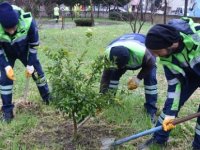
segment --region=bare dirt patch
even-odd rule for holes
[[[78,136],[77,137],[75,141],[73,138],[73,125],[71,121],[69,120],[65,120],[63,116],[54,112],[50,112],[52,113],[41,114],[40,118],[41,120],[37,127],[26,133],[24,135],[22,139],[21,144],[26,145],[27,150],[33,148],[31,147],[43,148],[51,150],[53,149],[76,150],[78,146],[80,149],[93,150],[100,149],[101,145],[102,147],[101,140],[103,138],[108,137],[117,137],[117,128],[113,128],[111,125],[109,125],[102,121],[101,122],[96,120],[97,119],[91,119],[85,124],[83,126],[79,128]]]

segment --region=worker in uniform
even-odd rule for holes
[[[184,17],[186,18],[170,20],[167,25],[162,24],[158,24],[152,27],[148,32],[146,38],[145,44],[147,48],[151,51],[153,55],[159,57],[160,61],[163,65],[168,85],[167,99],[166,99],[163,110],[158,119],[156,126],[163,125],[163,130],[155,132],[152,138],[148,140],[143,144],[139,145],[140,150],[148,148],[152,145],[156,145],[160,147],[165,147],[167,142],[169,138],[170,131],[175,127],[173,124],[173,120],[177,117],[180,110],[183,105],[200,85],[200,24],[194,23],[190,18]],[[200,117],[198,117],[195,129],[195,134],[193,142],[193,150],[200,150]],[[198,104],[198,112],[200,111],[200,107]]]
[[[144,107],[146,108],[147,112],[151,118],[151,122],[155,122],[156,118],[157,106],[156,108],[157,96],[157,89],[156,70],[155,57],[153,57],[151,53],[146,49],[144,44],[145,40],[145,36],[141,34],[137,34],[133,33],[131,34],[125,34],[114,40],[108,45],[105,51],[106,58],[106,62],[110,63],[111,62],[115,65],[111,65],[108,67],[104,68],[104,69],[101,80],[100,88],[100,92],[102,93],[106,93],[111,90],[114,95],[115,95],[117,91],[120,78],[127,70],[134,70],[141,69],[136,77],[132,77],[128,82],[128,90],[132,90],[136,89],[139,85],[142,79],[144,79],[145,96],[146,100]]]
[[[40,63],[37,57],[37,50],[35,47],[39,45],[38,29],[35,22],[30,13],[26,13],[20,8],[16,6],[10,4],[6,2],[2,2],[0,5],[0,69],[1,73],[0,80],[0,89],[3,106],[2,107],[3,117],[2,115],[2,120],[9,122],[13,119],[13,111],[14,105],[12,102],[12,98],[13,82],[15,79],[15,77],[13,69],[16,59],[20,60],[26,68],[25,74],[27,78],[32,76],[37,85],[40,94],[44,102],[48,104],[49,102],[50,94],[46,79]]]

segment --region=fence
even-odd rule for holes
[[[107,11],[94,11],[94,14],[93,14],[95,18],[109,18],[109,12]],[[163,23],[164,21],[163,22],[164,18],[164,15],[162,14],[154,14],[153,17],[153,23]],[[85,18],[89,18],[91,16],[91,12],[89,11],[81,11],[77,14],[80,15],[77,17]],[[171,20],[169,19],[179,18],[182,16],[174,15],[167,15],[166,17],[166,21]],[[75,14],[69,11],[65,11],[64,13],[65,17],[70,18],[72,14],[74,16]],[[152,15],[151,13],[147,13],[145,18],[147,22],[148,21],[151,22],[152,20],[151,21]],[[47,15],[45,11],[40,11],[40,16],[43,17],[47,17]],[[194,17],[190,17],[196,22],[200,23],[200,18]]]

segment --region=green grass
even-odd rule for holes
[[[65,127],[66,124],[64,116],[54,108],[50,106],[45,106],[41,104],[41,99],[33,81],[30,83],[28,99],[37,103],[41,107],[34,111],[23,111],[17,113],[14,121],[10,124],[0,123],[0,149],[16,150],[20,148],[23,150],[29,149],[33,150],[42,149],[64,149],[66,141],[61,138],[67,136],[67,133],[59,133],[60,130]],[[86,33],[89,27],[78,27],[64,30],[56,29],[44,29],[40,31],[40,36],[41,44],[38,50],[38,56],[45,71],[50,62],[43,51],[48,47],[52,51],[56,51],[61,48],[69,50],[72,57],[80,55],[83,51],[88,50],[85,60],[86,64],[92,61],[97,55],[102,54],[107,44],[115,38],[123,34],[132,32],[130,27],[127,23],[118,22],[120,23],[108,26],[96,26],[91,28],[93,35],[91,40],[87,46],[86,43]],[[94,120],[97,126],[102,121],[112,129],[109,129],[117,133],[117,139],[148,129],[152,127],[149,118],[146,114],[143,105],[145,100],[144,95],[144,89],[141,84],[141,87],[132,92],[126,90],[126,88],[127,79],[133,75],[136,75],[138,71],[128,71],[121,79],[119,88],[126,91],[121,96],[118,92],[118,98],[122,101],[120,106],[115,106],[103,111],[103,114]],[[177,127],[171,134],[171,141],[167,149],[190,149],[194,133],[195,119]],[[24,73],[25,69],[20,62],[17,61],[14,69],[17,79],[14,86],[14,94],[13,99],[15,102],[22,97],[25,85],[25,78]],[[166,97],[167,84],[164,76],[162,67],[158,65],[158,87],[159,92],[158,97],[158,106],[161,110]],[[197,107],[199,95],[197,93],[189,100],[180,112],[180,116],[184,116],[193,113],[197,111]],[[123,145],[119,149],[131,150],[136,149],[139,144],[149,138],[151,136],[147,136],[130,142]],[[150,24],[146,24],[141,32],[144,34],[151,25]],[[82,150],[87,149],[82,145],[77,144],[75,148]],[[99,22],[104,21],[99,19]],[[89,128],[93,126],[88,125]],[[158,149],[154,147],[153,150]],[[38,137],[40,141],[37,140]]]

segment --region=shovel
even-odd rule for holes
[[[27,99],[28,91],[30,79],[30,77],[27,77],[26,80],[24,92],[23,99],[25,102]]]
[[[23,96],[21,100],[16,103],[16,108],[20,109],[23,108],[27,108],[31,106],[32,104],[32,102],[27,101],[28,93],[30,78],[31,77],[27,77],[25,82],[25,86]]]
[[[135,134],[132,135],[115,141],[115,139],[113,138],[107,138],[102,140],[102,145],[101,150],[110,150],[111,148],[119,145],[129,141],[132,140],[133,140],[146,135],[151,134],[158,131],[162,130],[162,126],[157,126],[159,127],[155,127],[148,130],[146,130],[142,132]],[[176,119],[173,121],[173,125],[176,125],[192,119],[198,117],[200,117],[200,112],[196,113],[195,113],[185,117]]]

